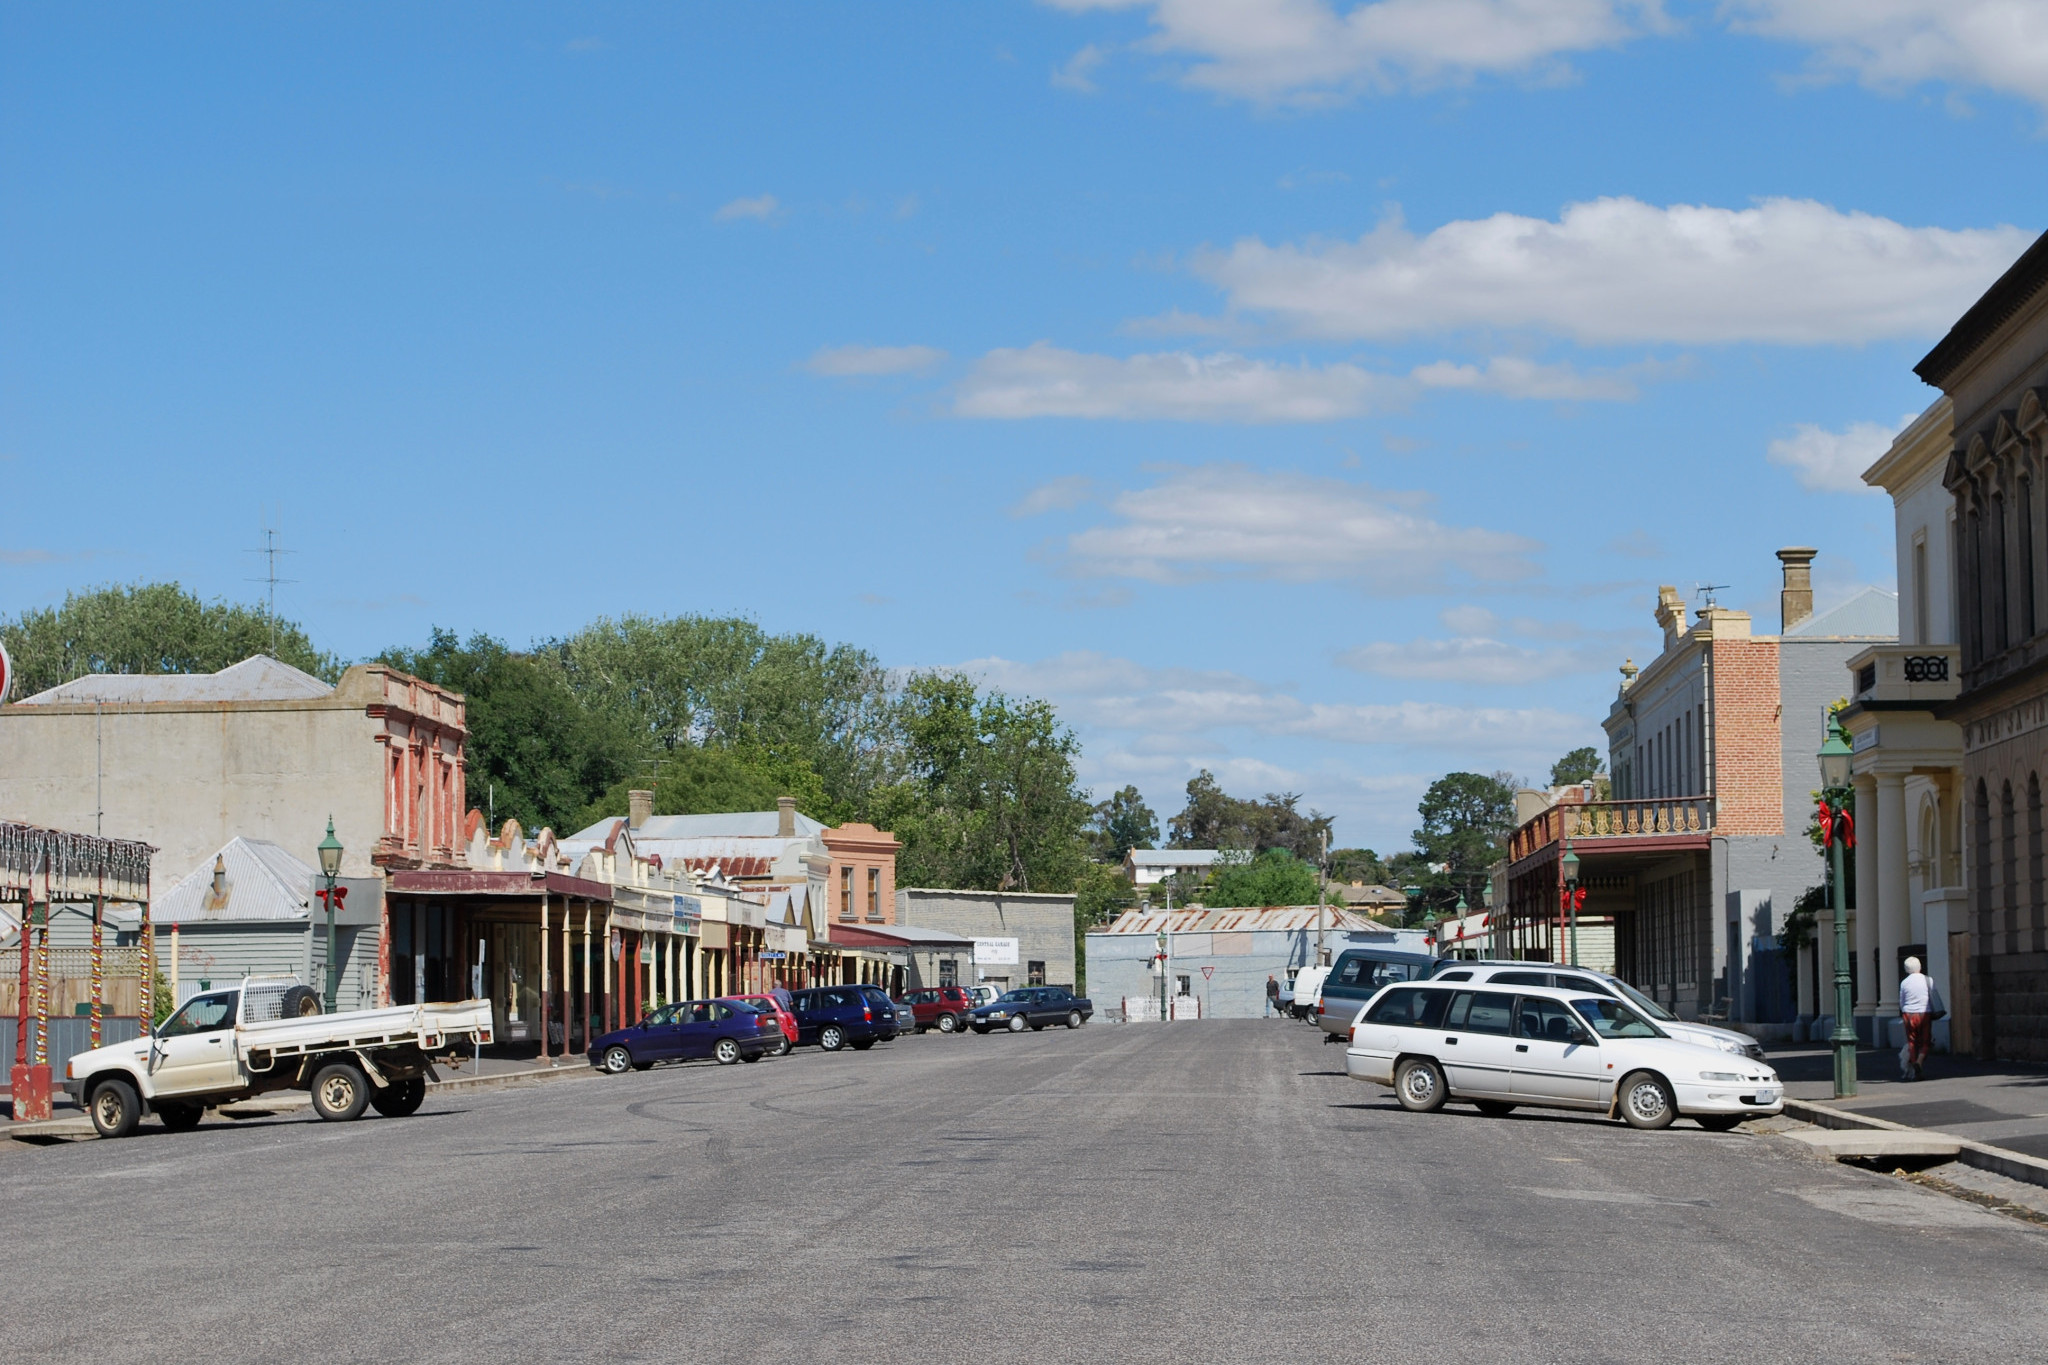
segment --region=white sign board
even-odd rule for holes
[[[1016,965],[1019,961],[1019,944],[1017,938],[974,938],[973,960],[976,965]]]

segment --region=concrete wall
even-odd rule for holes
[[[973,985],[984,979],[1008,989],[1025,985],[1029,961],[1046,962],[1046,985],[1077,985],[1073,896],[911,888],[896,892],[896,922],[901,925],[940,930],[969,938],[984,937],[1017,938],[1020,948],[1015,966],[984,966],[978,970],[965,948],[956,954],[939,952],[913,954],[913,985],[937,985],[939,958],[952,957],[958,961],[960,985]]]
[[[1311,929],[1213,933],[1169,934],[1169,978],[1188,977],[1189,993],[1201,1001],[1204,1018],[1257,1018],[1266,1012],[1265,982],[1269,974],[1284,985],[1289,975],[1311,960],[1314,934]],[[1157,948],[1156,935],[1091,933],[1085,937],[1089,964],[1089,992],[1099,1012],[1113,1011],[1124,996],[1157,998],[1158,983],[1151,970],[1151,959]]]

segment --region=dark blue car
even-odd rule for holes
[[[879,987],[856,985],[802,989],[792,994],[791,1010],[797,1022],[799,1046],[814,1043],[827,1052],[849,1047],[865,1051],[877,1042],[896,1038],[900,1028],[894,1004]]]
[[[644,1070],[660,1061],[713,1058],[721,1064],[755,1061],[784,1042],[776,1016],[762,1013],[730,1000],[704,1000],[679,1003],[657,1009],[637,1024],[597,1037],[587,1051],[593,1067],[614,1075],[630,1069]]]

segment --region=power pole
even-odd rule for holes
[[[1321,849],[1318,861],[1318,907],[1315,965],[1327,965],[1326,927],[1328,830],[1321,832]]]

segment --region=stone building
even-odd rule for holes
[[[1793,975],[1779,938],[1799,893],[1822,879],[1821,858],[1806,836],[1828,706],[1843,696],[1847,659],[1896,633],[1896,599],[1871,589],[1819,616],[1812,615],[1811,548],[1782,549],[1781,632],[1757,635],[1748,613],[1708,604],[1689,625],[1676,588],[1661,587],[1655,615],[1664,635],[1658,655],[1639,671],[1630,661],[1606,721],[1613,799],[1595,800],[1586,788],[1566,788],[1564,797],[1524,821],[1510,838],[1506,908],[1495,928],[1496,952],[1532,960],[1569,961],[1571,917],[1562,908],[1562,856],[1568,839],[1580,860],[1588,920],[1613,920],[1614,971],[1685,1018],[1722,1017],[1790,1034],[1796,1018]]]
[[[967,956],[948,948],[919,949],[911,954],[912,982],[918,985],[987,985],[999,991],[1031,985],[1077,985],[1074,895],[946,889],[906,888],[896,893],[894,923],[905,928],[940,931],[969,941]]]
[[[2048,1061],[2048,899],[2042,785],[2048,770],[2048,546],[2042,481],[2048,476],[2048,235],[2044,235],[1964,314],[1914,371],[1948,396],[1954,433],[1942,481],[1954,500],[1956,635],[1960,645],[1960,687],[1941,713],[1961,726],[1964,831],[1962,845],[1969,909],[1964,925],[1950,924],[1952,963],[1966,964],[1950,1002],[1958,1034],[1979,1056]]]

